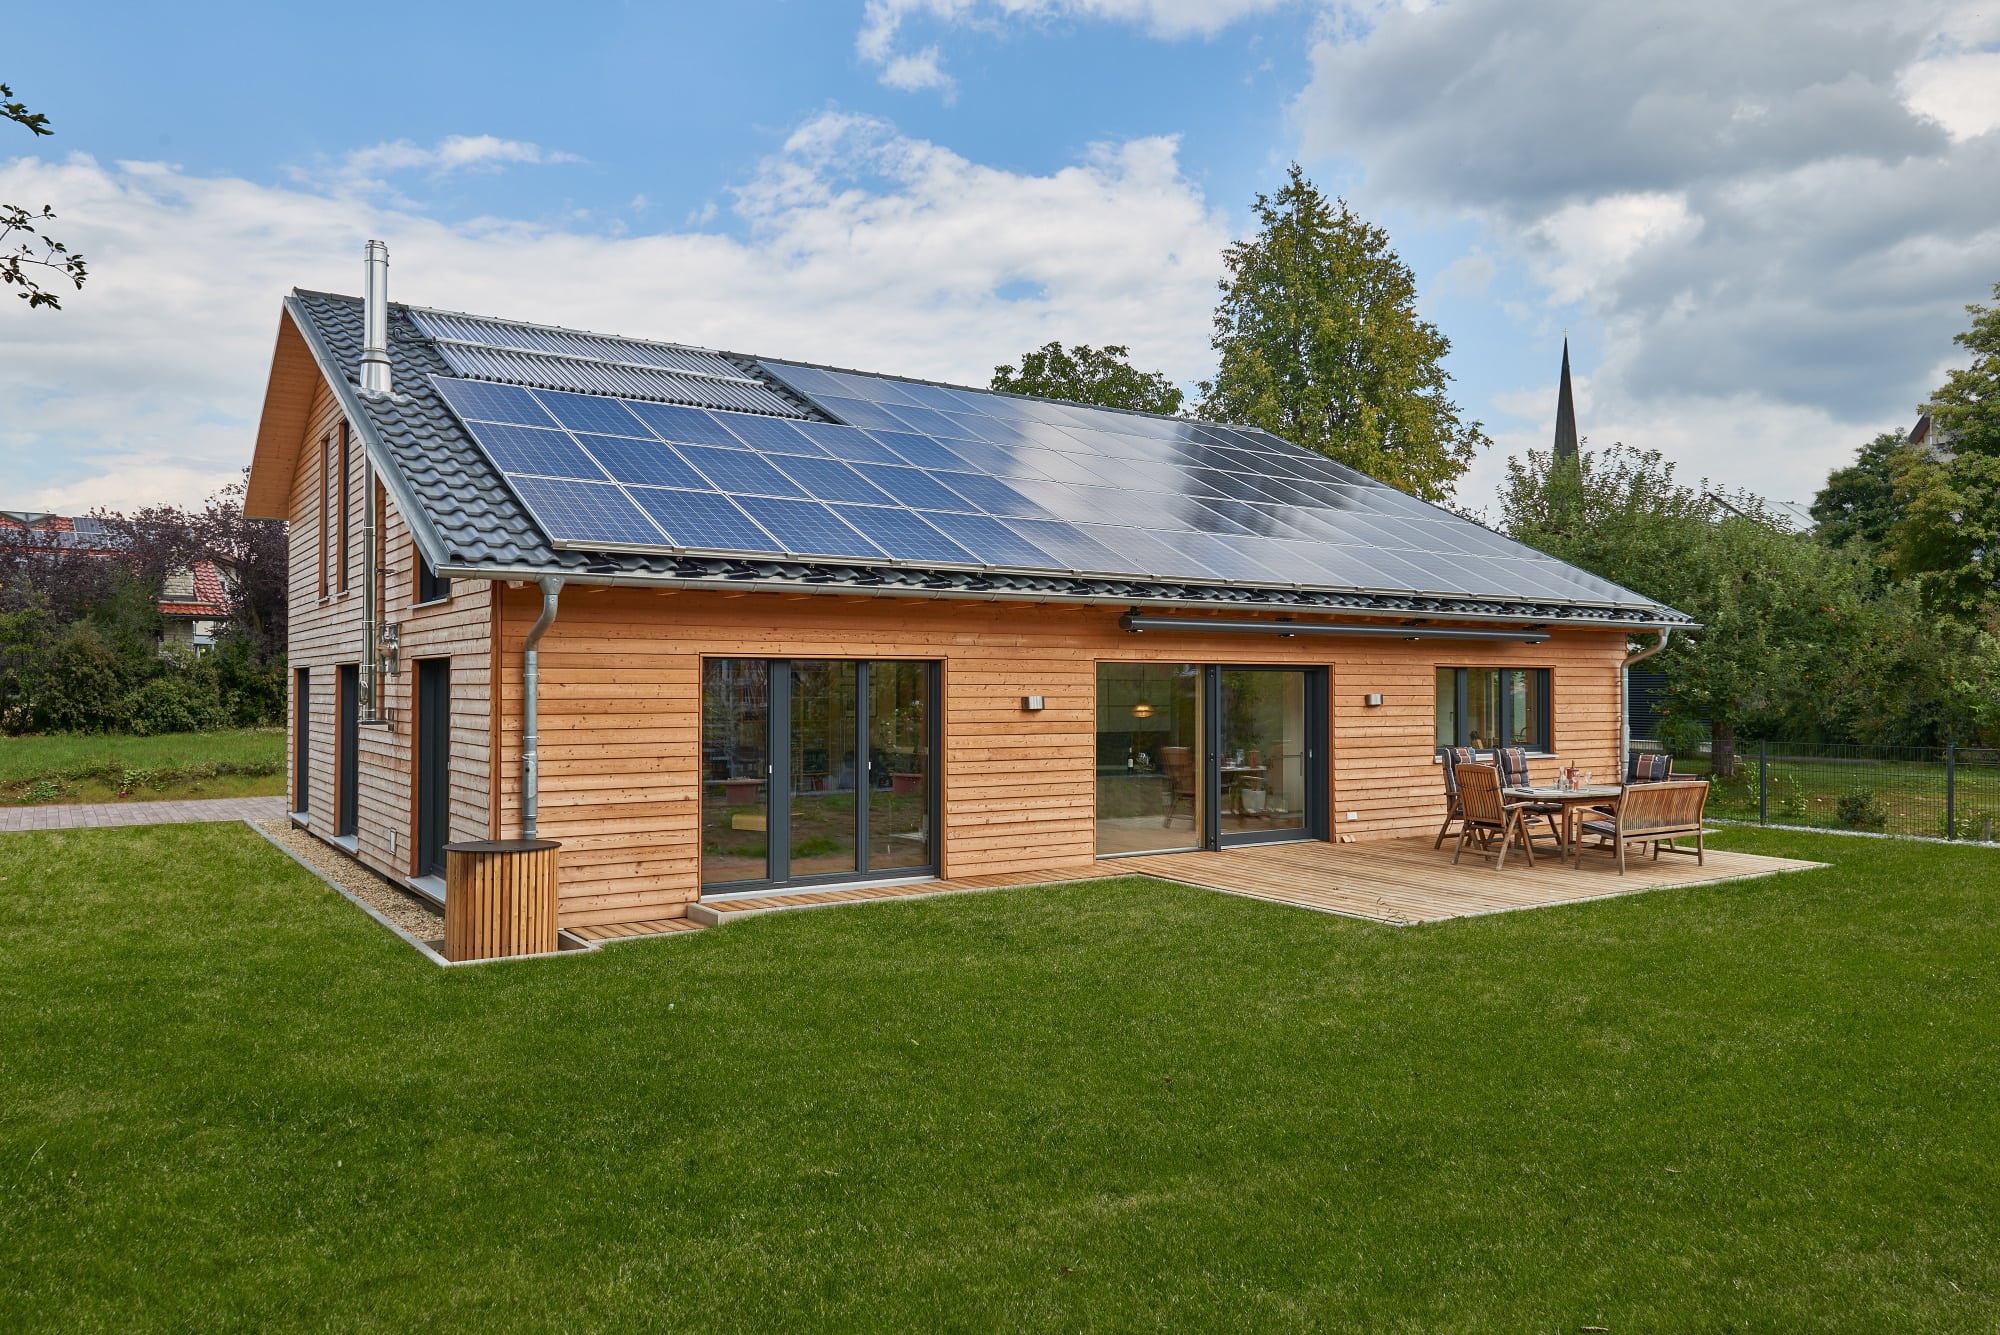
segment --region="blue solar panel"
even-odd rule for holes
[[[895,498],[868,481],[852,467],[840,461],[826,458],[787,457],[775,461],[779,467],[797,482],[809,496],[822,500],[884,505],[895,504]]]
[[[909,508],[932,510],[967,510],[976,508],[928,474],[912,468],[866,465],[856,465],[856,471]]]
[[[1062,568],[1053,558],[998,520],[982,516],[952,513],[937,513],[925,517],[976,556],[978,564],[1034,570]]]
[[[777,540],[780,550],[790,555],[876,559],[886,555],[826,506],[817,502],[746,497],[739,502],[743,509]]]
[[[907,431],[909,426],[886,406],[862,400],[828,397],[820,400],[822,406],[834,416],[844,422],[860,427],[893,431]]]
[[[579,435],[575,438],[586,448],[605,472],[621,483],[701,489],[711,485],[671,448],[656,441],[627,439],[595,435]]]
[[[664,530],[673,546],[717,551],[774,552],[782,549],[727,497],[708,492],[666,490],[634,486],[629,494]]]
[[[664,540],[661,532],[619,487],[612,484],[515,476],[509,481],[533,517],[555,544],[573,543],[612,546],[660,546]]]
[[[896,559],[966,565],[993,564],[976,557],[916,514],[907,509],[857,505],[836,504],[830,507],[889,555]]]
[[[1037,518],[1054,518],[1047,509],[1031,500],[1005,481],[981,474],[961,473],[940,474],[940,479],[954,492],[962,496],[987,514],[1002,517]]]
[[[728,450],[692,445],[677,446],[679,453],[701,473],[717,490],[734,494],[751,494],[786,497],[804,497],[806,492],[761,456],[741,450]]]
[[[743,443],[724,427],[717,418],[702,410],[658,403],[632,401],[627,404],[652,432],[664,440],[717,446],[732,449],[743,449]]]
[[[591,395],[559,391],[538,390],[535,396],[563,425],[577,431],[643,438],[650,433],[635,419],[624,401]]]
[[[1038,548],[1048,553],[1056,560],[1058,569],[1108,574],[1135,573],[1125,569],[1126,563],[1111,549],[1093,539],[1074,525],[1055,521],[1011,520],[1006,524]]]
[[[795,424],[797,430],[834,457],[853,461],[903,463],[901,456],[859,428],[804,420]]]
[[[824,456],[824,451],[785,419],[737,414],[733,414],[721,419],[726,427],[752,449],[777,454]]]
[[[434,378],[437,386],[455,412],[464,419],[549,427],[557,425],[555,419],[545,410],[528,390],[516,386],[455,379],[441,376]]]
[[[503,473],[603,481],[606,477],[569,433],[557,430],[486,423],[470,425],[475,438]]]
[[[964,459],[949,448],[945,443],[926,436],[903,432],[871,431],[871,435],[895,452],[901,462],[924,468],[964,468]]]

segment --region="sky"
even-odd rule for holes
[[[387,240],[395,300],[970,384],[1046,341],[1127,344],[1136,362],[1190,386],[1213,371],[1210,321],[1226,245],[1253,232],[1253,198],[1278,187],[1290,161],[1381,227],[1417,275],[1423,314],[1449,336],[1453,398],[1495,441],[1458,485],[1459,504],[1491,513],[1507,456],[1549,444],[1562,339],[1569,338],[1584,436],[1663,451],[1684,475],[1799,503],[1877,431],[1904,429],[1960,352],[1950,340],[2000,279],[2000,0],[1686,0],[1647,6],[1567,0],[857,0],[441,5],[108,4],[74,0],[63,8],[68,40],[16,44],[0,78],[55,127],[50,139],[0,124],[0,201],[57,211],[51,232],[88,257],[91,278],[57,313],[0,301],[0,508],[64,510],[198,502],[248,463],[283,295],[294,286],[358,292],[363,240]]]

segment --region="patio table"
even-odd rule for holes
[[[1618,787],[1600,786],[1566,789],[1548,786],[1503,787],[1503,796],[1511,801],[1559,804],[1562,809],[1562,825],[1560,859],[1567,866],[1575,850],[1575,811],[1580,807],[1618,799],[1621,791]]]

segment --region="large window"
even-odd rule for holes
[[[1550,722],[1549,669],[1439,668],[1436,674],[1436,743],[1441,746],[1467,746],[1482,750],[1512,745],[1546,753],[1553,749]]]
[[[1203,668],[1194,664],[1099,663],[1097,690],[1097,847],[1100,855],[1201,848],[1205,823]]]

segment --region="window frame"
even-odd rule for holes
[[[415,567],[415,583],[413,607],[423,607],[450,601],[452,594],[452,578],[439,576],[413,537],[411,543]]]
[[[350,581],[351,551],[351,497],[350,493],[351,441],[349,425],[343,420],[338,429],[337,463],[338,467],[337,496],[338,514],[337,521],[336,590],[342,594],[348,591]]]
[[[331,537],[330,533],[333,437],[330,432],[322,437],[320,455],[321,475],[318,488],[318,595],[321,600],[328,598],[331,591],[329,578]]]
[[[1535,715],[1539,719],[1538,735],[1523,744],[1531,754],[1556,755],[1556,742],[1553,709],[1554,692],[1553,669],[1545,666],[1503,665],[1469,666],[1438,664],[1435,674],[1455,673],[1453,708],[1453,740],[1448,743],[1437,740],[1440,720],[1434,718],[1432,736],[1435,745],[1469,746],[1470,690],[1470,674],[1474,672],[1528,673]],[[1512,691],[1505,688],[1503,678],[1503,688],[1499,691],[1501,745],[1513,745]],[[1480,748],[1489,753],[1496,748]]]

